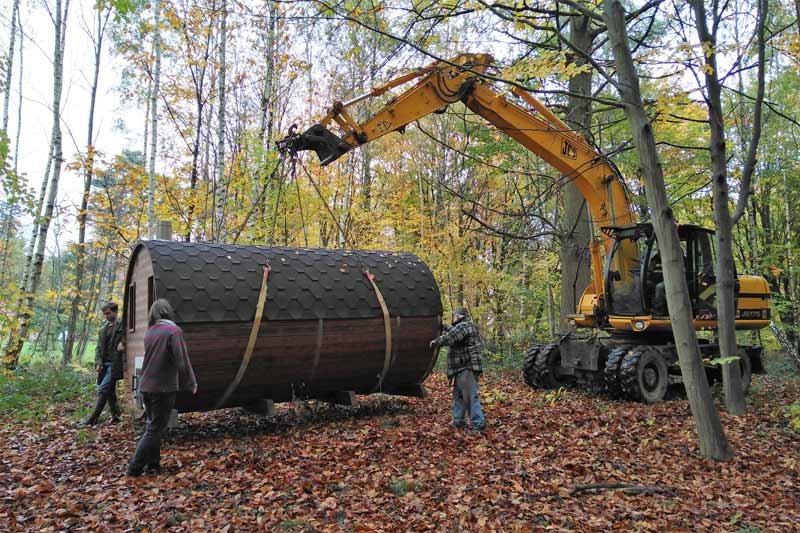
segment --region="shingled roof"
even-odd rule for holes
[[[253,321],[262,278],[263,265],[269,265],[268,296],[264,314],[267,320],[342,319],[381,317],[382,313],[373,290],[364,275],[365,267],[373,274],[392,316],[439,316],[442,312],[439,288],[430,270],[418,257],[409,253],[244,246],[219,244],[154,241],[141,241],[135,249],[131,261],[133,266],[138,255],[146,251],[152,264],[157,297],[167,299],[174,306],[177,322],[199,322]]]

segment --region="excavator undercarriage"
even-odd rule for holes
[[[614,399],[651,403],[660,401],[667,397],[670,385],[680,381],[680,370],[676,348],[671,338],[666,335],[647,337],[631,334],[608,335],[571,333],[561,337],[558,341],[533,345],[526,353],[523,368],[524,381],[531,387],[543,389],[554,389],[578,385],[587,390],[604,394]],[[764,372],[761,356],[762,348],[758,346],[741,346],[740,367],[743,387],[748,390],[752,374]],[[700,344],[701,353],[706,363],[705,368],[709,383],[721,381],[721,368],[712,361],[720,356],[718,344],[703,340]]]

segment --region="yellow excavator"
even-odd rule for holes
[[[403,132],[408,124],[431,113],[440,112],[453,103],[463,102],[466,107],[540,157],[576,185],[588,205],[593,235],[589,243],[592,281],[582,294],[575,313],[567,317],[576,330],[553,342],[535,345],[525,354],[524,379],[532,387],[555,388],[586,379],[616,398],[652,403],[664,399],[671,378],[681,375],[668,313],[658,243],[650,223],[636,223],[622,177],[616,167],[581,135],[569,127],[530,93],[515,86],[511,91],[519,101],[512,101],[494,88],[485,75],[494,62],[489,54],[462,54],[448,61],[438,61],[399,77],[347,102],[335,102],[320,123],[299,134],[292,130],[279,146],[292,153],[308,150],[316,152],[322,165],[328,165],[353,149],[393,132]],[[715,254],[713,230],[694,225],[680,225],[678,231],[684,251],[685,269],[693,306],[695,328],[699,330],[716,330],[715,287]],[[736,329],[753,331],[770,325],[770,290],[765,278],[739,274],[737,281]],[[392,98],[375,114],[359,124],[347,110],[354,104],[416,80],[407,90]],[[741,346],[742,383],[748,388],[752,372],[763,372],[760,346]],[[700,341],[710,380],[721,379],[719,366],[712,363],[719,354],[718,345],[711,339]]]

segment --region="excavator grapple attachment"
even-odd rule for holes
[[[324,126],[320,124],[315,124],[302,133],[298,134],[293,133],[293,128],[288,136],[279,142],[279,147],[293,154],[298,152],[310,150],[314,151],[317,155],[322,166],[327,165],[339,158],[350,150],[353,147],[347,143]]]

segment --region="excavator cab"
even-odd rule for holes
[[[634,226],[603,228],[614,241],[606,268],[606,287],[608,314],[618,316],[642,316],[649,315],[655,318],[668,318],[661,253],[651,224],[638,224]],[[681,225],[678,231],[683,251],[684,266],[695,318],[715,320],[716,269],[716,255],[712,230],[693,225]],[[629,252],[633,247],[638,251],[635,255]]]
[[[637,224],[623,227],[607,227],[602,229],[613,241],[605,272],[606,311],[612,325],[621,323],[620,318],[635,317],[633,331],[637,330],[636,324],[644,325],[641,329],[661,331],[669,319],[660,250],[651,224]],[[692,305],[693,316],[698,328],[716,328],[716,250],[713,230],[694,225],[680,225],[678,231],[683,252],[684,267]],[[737,310],[737,329],[757,329],[769,316],[768,293],[763,287],[755,286],[761,278],[754,276],[739,276],[736,284]],[[746,297],[739,303],[740,294]]]

